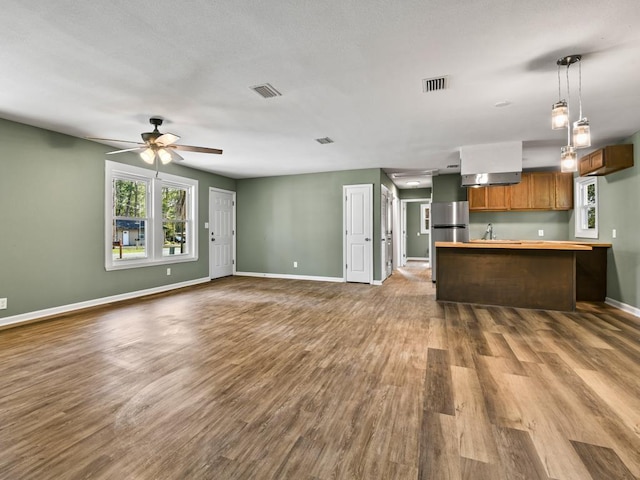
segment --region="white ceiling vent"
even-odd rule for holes
[[[448,76],[442,76],[440,77],[436,77],[422,80],[423,90],[424,93],[427,93],[435,91],[443,90],[447,89],[448,85]]]
[[[267,83],[255,86],[249,87],[264,98],[271,98],[283,95],[271,85]]]
[[[325,138],[320,138],[316,139],[317,142],[321,144],[327,144],[334,143],[334,142],[331,138],[327,137],[323,137]]]

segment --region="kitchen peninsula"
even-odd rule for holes
[[[436,242],[437,267],[436,300],[443,301],[567,311],[575,311],[576,301],[604,301],[606,293],[606,271],[607,249],[612,245],[607,243],[510,240],[473,240],[467,243],[455,242]]]

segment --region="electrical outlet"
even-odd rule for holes
[[[167,276],[170,276],[171,274],[171,268],[167,268],[166,272]]]
[[[296,268],[298,268],[298,262],[296,261],[293,262],[293,267]]]
[[[543,237],[544,235],[544,230],[540,229],[538,231],[538,235],[539,237]]]
[[[612,232],[612,238],[615,238],[613,239],[617,238],[617,233],[616,229],[613,229]]]
[[[7,298],[0,298],[0,309],[7,309]]]
[[[417,232],[417,236],[420,236],[420,232]]]

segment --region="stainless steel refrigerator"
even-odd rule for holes
[[[432,281],[436,283],[436,270],[437,254],[435,246],[435,242],[447,241],[448,242],[469,242],[469,209],[467,201],[458,201],[456,202],[439,202],[431,204],[431,259]]]

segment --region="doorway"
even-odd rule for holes
[[[219,189],[209,188],[209,266],[210,278],[213,279],[233,275],[235,272],[235,199],[236,193]]]
[[[405,267],[407,260],[414,260],[425,261],[430,265],[431,252],[430,243],[430,209],[431,199],[427,198],[422,198],[418,199],[407,199],[401,200],[401,231],[400,254],[400,265]]]
[[[393,208],[393,197],[391,192],[386,186],[382,185],[381,188],[381,249],[381,280],[382,282],[392,274],[394,266],[393,255],[393,227],[394,223]]]

